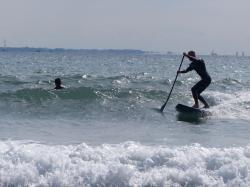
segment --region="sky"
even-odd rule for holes
[[[3,46],[5,40],[8,47],[36,47],[86,49],[137,49],[149,51],[162,52],[170,51],[177,52],[181,52],[195,49],[198,53],[209,54],[212,50],[220,54],[235,54],[237,50],[240,54],[243,51],[250,56],[250,24],[248,19],[250,18],[250,0],[0,0],[0,46]]]

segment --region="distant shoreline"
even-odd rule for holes
[[[132,49],[75,49],[57,48],[44,48],[26,47],[0,47],[0,52],[3,51],[23,52],[64,52],[68,51],[77,52],[108,52],[112,53],[113,52],[118,53],[116,52],[129,53],[141,53],[139,54],[147,53],[151,53],[149,52],[140,50]]]
[[[163,52],[149,51],[145,51],[137,49],[80,49],[60,48],[47,48],[29,47],[0,47],[0,53],[3,52],[33,52],[37,53],[42,52],[74,52],[79,53],[77,52],[84,53],[91,53],[95,54],[95,53],[116,54],[132,54],[136,55],[151,54],[161,55],[174,56],[178,56],[183,55],[178,53],[169,51]],[[239,57],[249,57],[248,55],[244,55],[224,54],[210,53],[212,54],[200,54],[200,56],[204,56],[221,57]]]

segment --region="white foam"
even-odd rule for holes
[[[232,93],[212,92],[208,92],[207,95],[208,98],[211,104],[211,101],[213,105],[210,110],[213,114],[213,116],[218,118],[237,119],[250,119],[250,92],[244,91],[238,91],[240,92]]]
[[[85,144],[64,146],[62,145],[55,146],[29,142],[11,141],[0,141],[0,186],[102,186],[250,186],[250,146],[245,147],[225,148],[206,148],[199,145],[195,145],[178,147],[146,146],[132,142],[127,142],[115,145],[89,146]]]

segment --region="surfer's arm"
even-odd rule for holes
[[[189,67],[185,70],[179,71],[181,70],[177,71],[177,74],[182,73],[186,73],[193,70],[192,62]]]
[[[185,70],[179,71],[181,70],[177,71],[177,74],[182,73],[187,73],[189,71]]]

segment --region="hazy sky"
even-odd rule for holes
[[[196,50],[201,53],[210,53],[213,49],[215,52],[227,54],[244,51],[250,55],[250,11],[250,0],[0,0],[0,44],[2,47],[4,38],[9,46],[19,46],[60,48],[67,48],[130,49],[137,49],[157,51],[173,51],[180,52],[192,49]]]

